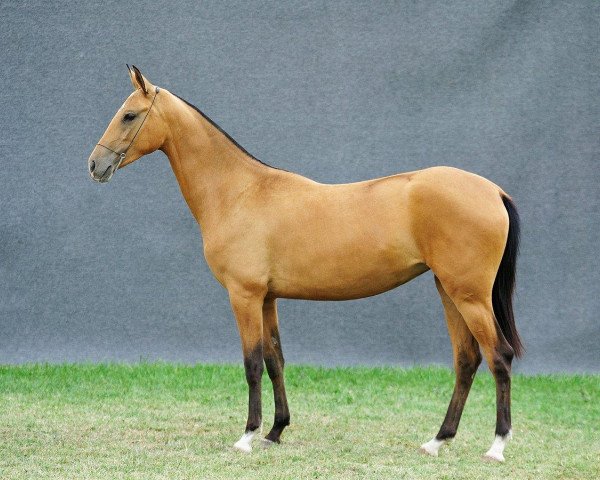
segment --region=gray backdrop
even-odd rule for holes
[[[529,352],[515,369],[528,372],[600,370],[598,243],[599,116],[598,1],[329,2],[165,2],[15,2],[1,1],[0,148],[0,362],[111,360],[240,361],[239,341],[225,292],[212,277],[203,259],[200,233],[185,204],[166,158],[158,152],[119,172],[108,186],[91,183],[85,168],[88,155],[131,88],[124,62],[137,64],[151,81],[196,104],[260,160],[323,182],[349,182],[442,164],[463,168],[490,178],[514,196],[522,216],[523,234],[516,303],[517,319]],[[288,361],[327,364],[380,364],[451,363],[451,353],[441,306],[429,272],[401,288],[375,298],[341,303],[280,301],[282,337]]]

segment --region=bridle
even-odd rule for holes
[[[128,150],[129,150],[140,131],[146,120],[154,104],[156,97],[160,91],[160,87],[155,87],[155,94],[152,100],[151,104],[138,129],[132,139],[127,148],[120,153],[100,143],[95,144],[104,148],[118,156],[119,160],[117,164],[114,168],[113,172],[118,169],[125,158]]]

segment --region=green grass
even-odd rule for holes
[[[465,410],[457,438],[435,458],[417,454],[418,446],[436,433],[443,418],[453,387],[453,374],[447,369],[346,368],[328,369],[292,365],[285,370],[293,423],[282,436],[282,444],[267,450],[256,448],[249,456],[233,450],[232,445],[244,431],[247,391],[241,366],[205,365],[140,364],[136,365],[36,365],[0,367],[0,479],[302,479],[307,478],[380,479],[397,478],[476,479],[578,479],[600,478],[600,376],[515,376],[513,383],[513,419],[514,439],[505,450],[506,464],[485,463],[480,459],[493,440],[495,416],[495,396],[492,378],[482,370],[477,377]],[[265,374],[263,393],[265,431],[270,427],[273,413],[270,384]]]

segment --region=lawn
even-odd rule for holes
[[[283,433],[282,443],[267,450],[257,448],[250,454],[239,453],[231,447],[243,432],[246,410],[246,384],[241,366],[209,365],[186,366],[160,363],[128,365],[33,365],[0,367],[0,479],[301,479],[308,478],[379,479],[489,479],[585,479],[600,478],[600,376],[515,376],[513,383],[513,441],[506,447],[506,464],[485,463],[481,458],[493,440],[495,416],[495,395],[492,377],[482,368],[474,384],[457,438],[435,458],[419,454],[418,447],[437,432],[446,410],[453,386],[453,372],[440,368],[343,368],[329,369],[292,365],[285,370],[293,424]],[[265,374],[263,393],[265,432],[270,428],[273,412],[270,382]]]

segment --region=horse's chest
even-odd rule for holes
[[[225,287],[234,283],[241,284],[266,284],[268,280],[268,265],[264,242],[252,241],[240,234],[237,238],[226,240],[214,239],[204,240],[204,255],[208,265],[216,279]]]

